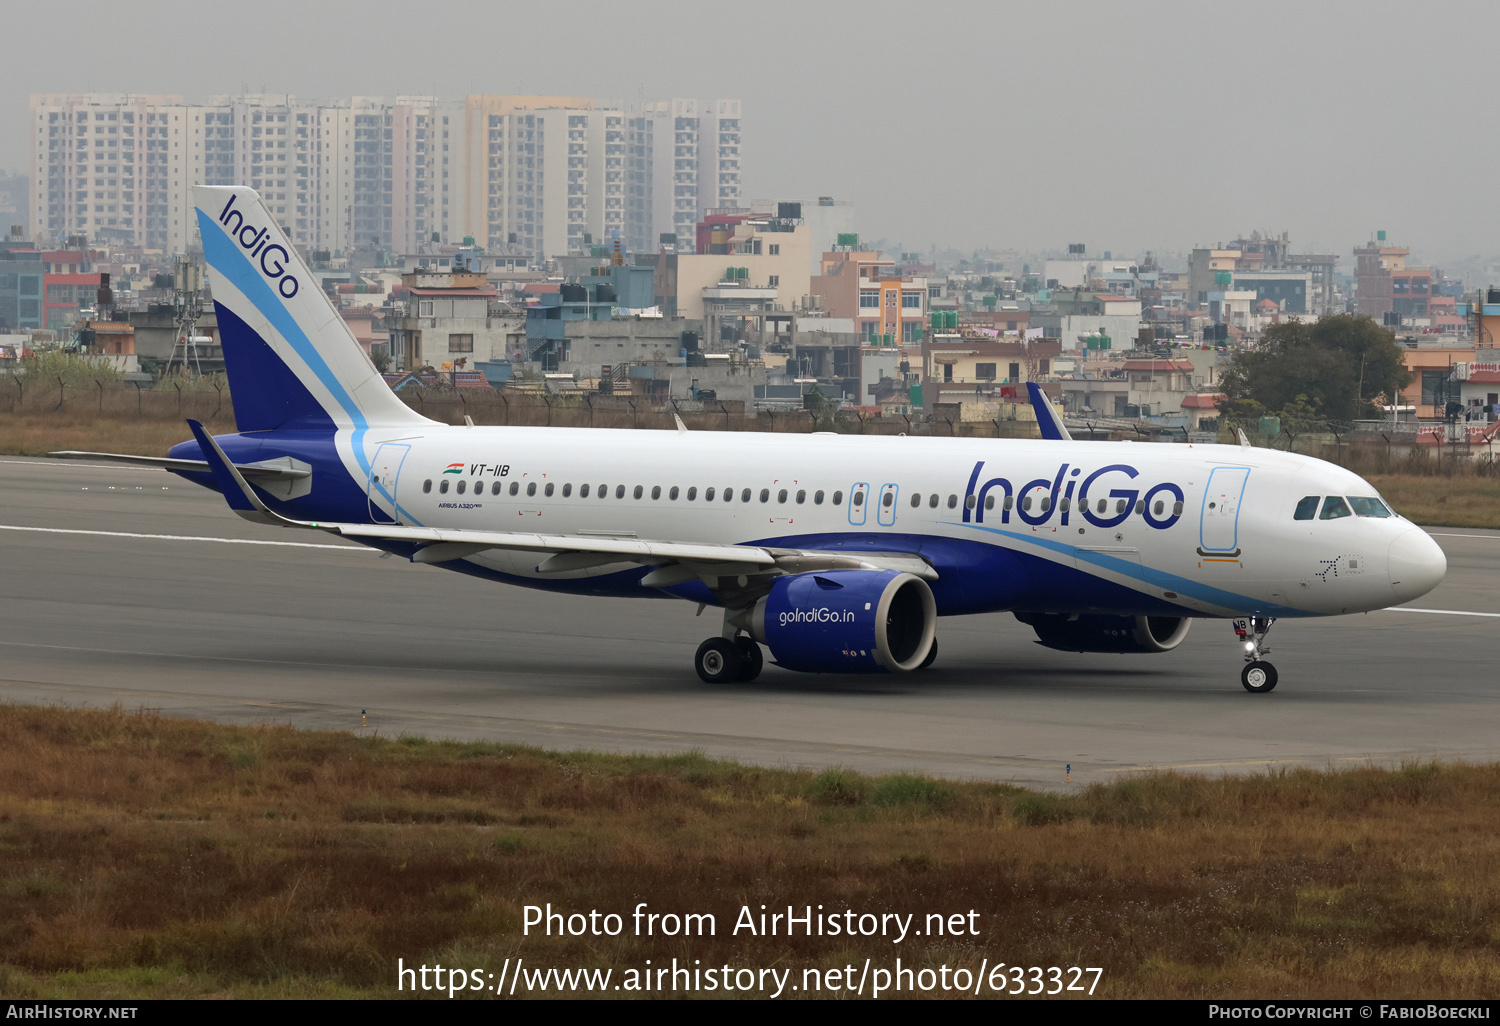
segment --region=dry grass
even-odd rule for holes
[[[168,418],[101,417],[85,412],[52,414],[0,414],[0,453],[36,456],[60,450],[105,451],[130,455],[165,456],[173,445],[192,438],[184,419]],[[232,419],[222,418],[205,422],[212,431],[221,432],[234,430]]]
[[[139,714],[0,706],[0,991],[11,997],[394,995],[396,959],[494,970],[517,955],[532,965],[634,967],[675,957],[715,965],[794,968],[894,963],[977,967],[981,963],[1103,966],[1102,996],[1492,996],[1500,985],[1500,840],[1495,830],[1500,768],[1419,766],[1227,779],[1153,776],[1057,797],[991,784],[760,769],[696,757],[628,757],[218,725]],[[741,904],[927,913],[980,911],[978,939],[735,938],[729,931]],[[699,939],[522,937],[522,905],[627,913],[643,900],[655,911],[716,913],[718,935]]]
[[[1500,477],[1467,475],[1448,477],[1418,476],[1403,474],[1370,474],[1365,477],[1404,516],[1416,523],[1434,526],[1500,529]]]

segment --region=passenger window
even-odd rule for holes
[[[449,489],[449,482],[446,480],[442,480],[439,485],[439,490],[440,494],[446,494]]]
[[[748,488],[743,488],[741,494],[741,501],[745,503],[750,503],[752,496],[752,491]]]
[[[627,488],[622,484],[616,486],[615,493],[615,497],[618,499],[623,499]]]
[[[1143,515],[1145,510],[1145,504],[1144,500],[1138,500],[1135,504],[1135,511],[1136,515]]]
[[[1064,497],[1060,503],[1061,510],[1066,512],[1070,509],[1071,501],[1068,497]]]
[[[1013,509],[1014,501],[1012,496],[1008,495],[1005,497],[1003,509],[1008,512]]]
[[[567,498],[571,496],[572,486],[570,483],[565,483],[562,489],[562,497]]]
[[[705,490],[704,497],[705,501],[713,501],[715,494],[715,487],[710,487]],[[691,499],[691,490],[689,496]]]
[[[1356,515],[1366,517],[1386,518],[1393,515],[1391,511],[1380,499],[1372,497],[1356,497],[1352,496],[1347,499]]]
[[[1325,498],[1319,520],[1332,520],[1347,517],[1352,515],[1348,505],[1341,496],[1329,496]]]
[[[659,485],[652,488],[651,497],[653,501],[659,500],[661,495],[661,488]]]
[[[591,488],[589,484],[586,483],[581,485],[579,491],[579,496],[582,498],[586,498],[589,496]]]
[[[554,483],[549,482],[545,485],[544,494],[547,498],[553,496],[555,488]]]
[[[1127,500],[1123,499],[1117,499],[1116,508],[1116,514],[1125,513],[1127,508]]]
[[[512,481],[509,490],[509,495],[513,497],[518,495],[520,485],[519,482]]]
[[[466,481],[463,479],[459,479],[457,483],[457,493],[461,495],[465,493],[466,487]]]
[[[1044,495],[1041,499],[1040,506],[1042,511],[1047,513],[1051,508],[1051,497]]]
[[[733,487],[726,487],[723,492],[723,498],[726,503],[733,502],[735,497],[735,493]]]
[[[936,493],[934,493],[929,496],[929,507],[934,509],[938,507],[940,499],[940,496]]]
[[[836,490],[832,496],[832,504],[836,506],[842,505],[843,497],[842,492]]]
[[[957,507],[957,498],[956,494],[950,494],[948,498],[947,505],[948,509],[953,509]]]
[[[1300,521],[1314,520],[1321,496],[1307,496],[1298,501],[1294,514],[1294,519]]]
[[[1165,505],[1162,500],[1158,500],[1154,503],[1153,510],[1153,515],[1159,517],[1161,516],[1164,511]]]
[[[1028,512],[1030,511],[1032,503],[1032,498],[1028,495],[1022,498],[1021,509]]]
[[[804,504],[806,497],[806,490],[799,490],[796,495],[796,504]]]
[[[679,496],[679,486],[673,486],[669,492],[669,499],[673,501],[677,500]]]
[[[1102,514],[1106,511],[1108,499],[1102,498],[1098,500],[1097,507],[1097,513]]]
[[[528,482],[526,493],[528,497],[534,497],[536,493],[536,482]]]
[[[824,500],[824,493],[821,489],[814,493],[814,503],[821,505]],[[838,502],[837,498],[834,502]]]
[[[1184,505],[1182,501],[1175,501],[1173,505],[1173,516],[1180,516],[1183,511]]]
[[[688,501],[695,501],[697,494],[697,490],[695,486],[688,488],[686,497]],[[711,493],[705,497],[709,499],[712,499]]]
[[[598,488],[598,497],[603,499],[608,497],[608,485],[600,485]]]
[[[921,503],[921,498],[920,494],[914,492],[911,497],[910,504],[912,508],[919,508]]]
[[[492,483],[491,490],[491,494],[498,496],[502,490],[502,483],[497,480]]]
[[[633,491],[633,497],[635,500],[639,500],[643,497],[644,489],[642,485],[635,485]]]
[[[892,492],[886,492],[882,497],[882,504],[885,508],[889,508],[893,506],[894,496]]]
[[[856,491],[852,496],[852,505],[857,508],[862,506],[864,498],[864,493],[861,491]]]
[[[432,481],[429,479],[424,481],[423,488],[423,494],[430,493],[432,488]]]
[[[966,509],[974,509],[977,505],[977,497],[971,494],[966,497],[965,502]]]
[[[788,498],[788,491],[785,489],[781,489],[778,493],[778,503],[784,504]]]
[[[765,503],[769,501],[770,493],[769,489],[762,488],[759,498],[761,503]]]

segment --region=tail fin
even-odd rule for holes
[[[427,423],[390,391],[256,193],[247,187],[194,187],[194,201],[207,262],[238,430],[243,431],[340,427],[360,432],[369,427]]]

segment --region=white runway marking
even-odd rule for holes
[[[1451,533],[1428,532],[1431,537],[1439,537],[1484,540],[1500,540],[1500,535],[1457,534]]]
[[[1408,612],[1419,613],[1500,618],[1500,613],[1423,608],[1413,607],[1388,607],[1382,611],[1395,612]]]
[[[0,530],[140,539],[258,545],[323,549],[351,552],[373,552],[378,551],[363,546],[226,538],[199,536],[183,536],[142,533],[0,525]]]
[[[162,472],[162,468],[145,466],[134,466],[114,463],[98,464],[60,460],[55,461],[25,460],[0,460],[0,464],[45,466],[57,469],[83,469],[122,470],[136,472],[150,471],[155,472]]]

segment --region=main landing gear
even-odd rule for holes
[[[1264,640],[1275,621],[1275,617],[1253,616],[1247,619],[1237,619],[1233,621],[1235,633],[1244,642],[1245,664],[1241,673],[1241,681],[1244,688],[1251,693],[1268,693],[1277,686],[1278,676],[1276,668],[1261,657],[1270,651],[1264,644]]]
[[[752,681],[757,678],[763,667],[764,661],[760,646],[748,636],[737,636],[731,639],[720,636],[705,640],[698,648],[695,658],[695,670],[705,683],[716,684]]]

